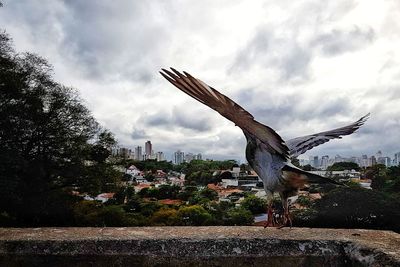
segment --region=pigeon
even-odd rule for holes
[[[281,136],[268,126],[256,121],[252,115],[238,104],[226,96],[210,86],[186,72],[181,73],[171,67],[171,71],[164,69],[159,73],[176,87],[196,100],[213,109],[242,129],[247,141],[245,152],[246,158],[249,164],[258,175],[263,182],[263,186],[266,193],[267,205],[267,220],[265,227],[275,225],[273,218],[273,209],[272,205],[274,193],[279,193],[284,211],[282,224],[278,227],[283,227],[288,224],[293,225],[289,211],[288,198],[297,195],[299,190],[309,183],[329,183],[339,185],[343,185],[331,179],[305,171],[292,164],[292,160],[307,151],[332,139],[340,138],[343,136],[351,134],[361,127],[369,117],[369,113],[350,125],[335,129],[292,139],[284,141]]]

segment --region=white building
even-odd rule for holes
[[[185,162],[190,162],[195,159],[195,155],[192,153],[187,153],[185,156]]]
[[[142,161],[143,159],[142,151],[142,147],[141,146],[137,146],[135,149],[134,157],[136,161],[137,160]]]
[[[174,164],[178,165],[184,162],[184,152],[183,152],[179,150],[175,152],[174,155]]]
[[[156,160],[159,161],[165,161],[165,157],[163,152],[159,151],[161,152],[157,152],[156,155]]]
[[[395,154],[394,157],[393,162],[393,166],[399,166],[400,164],[400,152],[399,152]]]
[[[140,175],[140,173],[141,173],[139,169],[137,169],[137,167],[133,165],[130,166],[130,167],[126,169],[126,174],[129,174],[133,176],[134,177]]]

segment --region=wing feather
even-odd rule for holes
[[[364,116],[357,121],[349,125],[335,129],[314,134],[296,138],[286,141],[286,143],[290,151],[290,157],[296,157],[315,147],[319,145],[327,142],[333,139],[339,139],[343,137],[341,136],[349,135],[353,133],[362,126],[369,117],[370,113]]]
[[[284,141],[273,129],[256,121],[252,115],[242,107],[226,96],[222,94],[202,81],[185,72],[181,73],[171,67],[171,71],[164,69],[159,73],[176,87],[193,98],[215,110],[223,116],[233,122],[247,133],[260,140],[267,148],[270,153],[277,154],[286,160],[289,156],[289,150]]]

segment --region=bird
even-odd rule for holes
[[[278,227],[292,226],[292,220],[289,211],[288,198],[297,195],[300,189],[307,184],[314,183],[327,183],[339,185],[344,185],[335,180],[305,171],[295,166],[291,161],[310,149],[334,139],[339,139],[343,136],[352,134],[363,125],[370,115],[369,113],[353,123],[346,126],[331,130],[295,138],[286,141],[274,130],[270,127],[259,122],[247,111],[231,99],[199,79],[184,71],[182,73],[171,67],[170,70],[162,68],[160,74],[173,85],[196,100],[216,111],[224,117],[231,121],[242,130],[247,142],[245,150],[245,155],[248,162],[251,167],[257,174],[263,182],[263,186],[266,193],[267,207],[267,220],[264,226],[277,226],[273,219],[274,213],[272,205],[273,201],[274,193],[279,193],[282,202],[283,210],[283,222]]]

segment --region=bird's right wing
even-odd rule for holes
[[[202,103],[215,110],[223,116],[233,122],[247,133],[260,140],[266,146],[267,150],[271,153],[280,155],[282,158],[287,159],[289,155],[289,150],[284,141],[273,129],[256,121],[252,115],[232,100],[206,84],[200,80],[195,78],[186,72],[181,73],[172,68],[171,67],[172,72],[165,69],[160,74],[180,90]]]
[[[328,131],[318,133],[301,137],[296,138],[286,141],[286,143],[290,151],[290,157],[296,157],[304,153],[308,150],[312,149],[312,148],[336,138],[340,139],[342,136],[351,134],[361,127],[369,117],[369,113],[364,116],[357,121],[349,125],[343,127]]]

